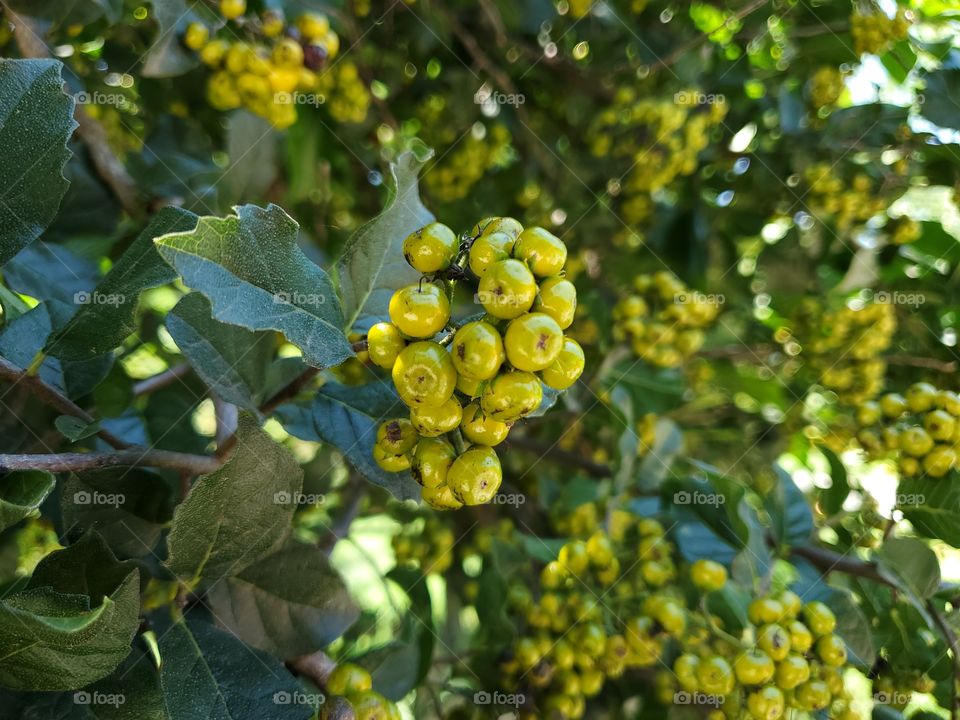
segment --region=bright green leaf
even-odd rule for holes
[[[279,207],[271,205],[264,209],[247,204],[236,209],[236,214],[224,218],[202,217],[193,231],[163,235],[155,240],[160,253],[181,275],[185,284],[210,298],[216,320],[254,330],[276,330],[301,349],[307,362],[318,367],[336,366],[354,354],[342,330],[343,322],[339,299],[327,274],[307,258],[296,244],[298,224]]]

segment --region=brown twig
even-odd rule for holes
[[[166,387],[189,374],[191,370],[190,364],[185,363],[174,366],[163,372],[145,379],[135,384],[133,390],[134,395],[138,397],[150,394]]]
[[[755,0],[753,2],[726,18],[722,24],[713,30],[709,31],[680,47],[665,58],[659,60],[649,68],[651,75],[662,69],[670,68],[683,57],[707,42],[711,35],[723,29],[732,23],[743,19],[767,4],[768,0]]]
[[[894,365],[927,369],[942,373],[954,373],[957,369],[957,363],[954,361],[942,361],[934,358],[920,357],[903,354],[893,354],[885,357],[886,362],[891,365]]]
[[[336,662],[320,650],[311,654],[297,657],[287,661],[287,666],[297,674],[307,678],[319,687],[324,688],[329,679],[330,675],[336,667]]]
[[[0,380],[6,380],[29,388],[38,399],[65,415],[75,417],[89,424],[96,422],[95,418],[36,375],[28,375],[25,370],[20,369],[5,359],[0,358]],[[95,434],[115,449],[124,449],[133,447],[109,431],[101,429]]]
[[[943,637],[953,656],[954,670],[954,676],[951,680],[951,701],[950,716],[951,720],[956,720],[960,715],[960,698],[957,691],[957,684],[960,679],[960,644],[955,633],[946,620],[941,610],[936,607],[932,600],[926,601],[926,607]]]
[[[798,545],[790,548],[790,552],[799,557],[806,559],[825,574],[834,571],[859,577],[891,587],[896,587],[894,582],[881,574],[876,564],[849,557],[828,549],[809,545]]]
[[[581,455],[564,450],[554,445],[543,443],[524,437],[511,437],[507,442],[508,447],[526,451],[537,454],[543,457],[549,457],[563,465],[574,467],[582,470],[592,477],[603,478],[612,477],[612,469],[607,465],[595,462]]]
[[[0,472],[23,470],[45,470],[51,472],[76,472],[116,467],[153,467],[188,472],[195,475],[213,472],[221,466],[221,460],[215,457],[160,450],[155,450],[138,447],[112,452],[71,453],[49,454],[0,454]]]

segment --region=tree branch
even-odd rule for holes
[[[514,448],[537,454],[542,457],[549,457],[563,465],[575,467],[584,471],[589,475],[599,478],[607,478],[612,476],[612,469],[607,465],[595,462],[581,455],[564,450],[554,445],[543,443],[524,437],[511,437],[505,442],[509,448]]]
[[[336,662],[320,650],[311,654],[297,657],[287,661],[286,665],[297,674],[307,678],[319,687],[325,688],[331,673],[336,667]]]
[[[25,370],[20,369],[5,359],[0,358],[0,380],[5,380],[28,387],[38,399],[65,415],[76,417],[88,424],[96,422],[95,418],[45,382],[38,375],[28,375]],[[97,436],[116,449],[125,449],[133,446],[108,431],[102,429],[97,432]]]
[[[190,373],[191,369],[190,365],[185,363],[174,366],[161,373],[147,378],[135,384],[133,390],[134,395],[138,397],[155,392],[167,386],[184,377]]]
[[[957,691],[957,680],[960,676],[960,644],[955,633],[946,620],[941,610],[936,607],[932,600],[928,600],[926,604],[927,609],[941,633],[953,656],[954,672],[954,677],[951,683],[951,701],[950,716],[951,720],[956,720],[960,714],[960,698]]]
[[[137,447],[113,452],[70,453],[50,454],[0,454],[0,473],[19,470],[45,470],[51,472],[75,472],[116,467],[150,467],[174,470],[195,475],[211,473],[222,466],[221,458]]]
[[[794,546],[790,548],[790,552],[809,561],[825,574],[834,571],[840,572],[870,580],[891,587],[896,587],[892,581],[880,574],[876,564],[849,557],[825,548],[813,546]]]

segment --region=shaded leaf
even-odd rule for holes
[[[144,290],[172,282],[177,276],[162,259],[153,244],[153,239],[166,233],[186,231],[196,226],[197,215],[180,209],[171,207],[160,210],[92,291],[78,295],[79,308],[66,325],[48,343],[47,352],[58,357],[68,359],[83,359],[113,350],[137,329],[136,312],[140,295]]]
[[[70,476],[61,488],[61,511],[64,524],[71,535],[94,530],[103,537],[115,552],[124,557],[138,557],[150,554],[160,540],[165,524],[172,518],[173,494],[171,488],[161,476],[143,469],[111,469]]]
[[[219,397],[225,401],[255,412],[265,398],[270,364],[275,350],[275,335],[270,332],[252,332],[241,327],[222,323],[212,318],[212,307],[206,297],[199,293],[191,293],[181,299],[167,317],[166,324],[171,336],[196,372]]]
[[[238,426],[236,448],[223,468],[197,479],[186,499],[176,509],[168,541],[169,553],[167,565],[178,576],[189,581],[201,578],[210,582],[237,574],[277,547],[288,534],[296,505],[287,498],[298,496],[302,488],[302,471],[294,458],[259,427],[252,415],[241,414]]]
[[[218,623],[249,644],[278,656],[287,658],[312,653],[328,645],[343,634],[356,620],[359,613],[342,581],[321,550],[313,546],[291,541],[280,550],[263,558],[236,575],[225,579],[212,587],[207,596]]]
[[[130,565],[118,563],[101,540],[91,537],[65,549],[48,555],[37,567],[26,589],[8,596],[0,602],[0,647],[5,648],[0,663],[0,685],[15,689],[36,690],[75,690],[109,675],[129,653],[131,640],[139,624],[139,572]]]
[[[52,474],[40,471],[19,471],[4,475],[0,480],[0,532],[5,529],[36,513],[43,502],[56,485],[55,479]]]
[[[68,184],[62,170],[71,155],[66,144],[76,125],[73,119],[74,100],[63,92],[61,73],[62,64],[55,60],[16,60],[0,59],[0,181],[0,266],[37,238],[51,222],[56,214]]]
[[[167,711],[171,720],[251,720],[255,718],[269,718],[273,720],[308,720],[316,710],[304,702],[292,702],[303,696],[300,686],[279,662],[265,653],[248,647],[235,637],[204,622],[181,618],[160,636],[161,668],[161,685]]]
[[[392,386],[378,381],[359,386],[348,386],[326,382],[309,402],[284,405],[277,410],[277,416],[288,432],[304,440],[326,442],[338,448],[361,474],[370,481],[385,488],[400,499],[419,499],[420,489],[409,472],[389,473],[379,468],[372,456],[378,425],[385,420],[406,414]]]
[[[337,272],[344,304],[345,328],[366,330],[373,324],[387,318],[387,307],[394,290],[417,281],[419,274],[403,259],[402,244],[407,235],[433,221],[434,217],[425,207],[419,198],[418,175],[429,157],[419,158],[406,151],[390,169],[392,180],[392,197],[381,214],[358,230],[347,243],[343,256],[337,263]]]

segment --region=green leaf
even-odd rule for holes
[[[181,299],[167,317],[166,326],[181,352],[197,373],[218,396],[225,401],[255,412],[265,398],[270,366],[276,345],[274,333],[268,332],[252,332],[236,325],[228,325],[213,319],[211,303],[201,293],[191,293]]]
[[[797,486],[790,474],[777,463],[774,467],[777,482],[771,492],[764,496],[764,506],[771,518],[773,537],[778,547],[801,543],[808,539],[814,528],[812,513],[806,498]]]
[[[941,580],[941,573],[938,558],[931,548],[923,541],[913,538],[892,538],[887,539],[877,552],[879,572],[898,586],[921,599],[929,598],[938,590]]]
[[[237,434],[236,450],[222,468],[197,480],[186,499],[176,509],[168,541],[169,553],[167,565],[176,575],[188,581],[201,578],[213,582],[238,573],[275,549],[288,534],[296,503],[289,500],[298,496],[302,488],[302,471],[294,458],[259,427],[253,416],[241,413]]]
[[[284,658],[294,657],[314,652],[328,645],[343,634],[356,620],[359,613],[341,579],[319,548],[291,541],[280,550],[264,557],[235,576],[226,578],[212,587],[207,596],[218,623],[250,645]]]
[[[155,240],[161,256],[178,271],[186,285],[201,292],[210,299],[216,320],[253,330],[276,330],[301,349],[307,362],[318,367],[336,366],[354,354],[342,330],[343,322],[339,299],[327,274],[307,258],[296,244],[298,224],[279,207],[271,205],[264,209],[251,205],[236,208],[236,214],[224,218],[202,217],[193,231],[163,235]]]
[[[61,73],[62,64],[55,60],[14,60],[0,59],[0,156],[4,159],[0,163],[0,265],[5,263],[38,237],[54,218],[68,185],[63,175],[63,169],[71,154],[66,144],[76,125],[73,119],[74,100],[63,92]]]
[[[902,84],[916,64],[917,56],[909,39],[905,39],[896,43],[886,52],[880,58],[885,69],[896,82]]]
[[[0,662],[0,685],[14,689],[35,690],[71,690],[83,687],[110,674],[130,652],[130,643],[139,625],[139,572],[129,564],[117,562],[101,539],[91,536],[82,541],[45,557],[37,567],[26,589],[8,596],[0,602],[0,645],[4,650]]]
[[[43,692],[17,692],[0,690],[0,704],[6,711],[5,718],[25,720],[169,720],[164,704],[159,684],[159,674],[152,660],[142,649],[135,647],[133,651],[115,671],[107,677],[78,691],[57,693]]]
[[[121,470],[114,469],[71,475],[61,488],[61,509],[64,525],[70,529],[69,535],[96,530],[117,554],[124,557],[138,557],[150,554],[159,542],[165,526],[173,515],[173,494],[171,488],[161,476],[147,470],[126,468]]]
[[[119,21],[122,11],[122,0],[74,0],[68,3],[61,0],[9,0],[10,6],[15,10],[29,16],[47,20],[58,26],[81,24],[91,24],[104,16],[111,22]]]
[[[926,86],[922,96],[923,100],[920,110],[923,117],[940,127],[953,128],[957,125],[957,119],[960,112],[960,68],[953,63],[945,64],[944,68],[927,74],[923,76]]]
[[[161,670],[161,686],[170,720],[252,720],[257,717],[273,720],[305,720],[313,716],[315,708],[299,700],[306,699],[300,686],[279,662],[265,653],[248,647],[232,635],[216,629],[210,624],[190,619],[180,619],[160,636]]]
[[[141,72],[142,76],[149,78],[161,78],[182,75],[198,65],[199,61],[196,54],[189,51],[182,43],[182,33],[189,23],[200,18],[188,6],[185,0],[152,0],[153,14],[158,26],[157,34],[146,56]]]
[[[227,119],[227,154],[232,162],[222,175],[222,179],[218,184],[220,207],[228,207],[246,202],[255,202],[263,198],[276,179],[278,167],[276,135],[272,125],[262,118],[250,112],[240,111],[229,115]],[[317,155],[309,160],[315,163]]]
[[[44,346],[53,326],[47,306],[45,302],[12,321],[0,333],[0,354],[18,367],[26,369]],[[113,359],[111,355],[101,355],[84,360],[72,361],[48,356],[40,366],[39,377],[71,398],[81,397],[92,391],[109,372]]]
[[[55,486],[56,482],[52,474],[41,471],[20,471],[7,474],[0,478],[0,531],[12,526],[29,516],[36,514],[40,506]]]
[[[100,422],[88,423],[76,417],[72,416],[63,415],[57,417],[54,422],[57,429],[62,435],[71,441],[74,442],[93,436],[100,430]]]
[[[849,591],[828,585],[822,573],[808,561],[802,559],[794,561],[799,577],[790,588],[803,598],[804,602],[821,601],[828,605],[837,617],[837,626],[835,631],[846,643],[852,662],[863,668],[872,667],[877,652],[870,623],[862,608],[855,602],[853,594]]]
[[[901,480],[897,493],[898,506],[917,533],[930,538],[939,539],[955,547],[960,547],[960,475],[952,471],[947,477],[935,479],[925,478],[911,478]]]
[[[380,215],[359,229],[346,244],[343,256],[336,264],[346,319],[345,329],[367,329],[373,324],[387,318],[389,300],[395,290],[417,281],[420,275],[403,259],[402,245],[406,236],[433,221],[434,217],[420,201],[418,185],[418,175],[429,157],[418,158],[411,152],[406,152],[389,168],[393,182],[392,197]]]
[[[325,442],[337,447],[366,479],[385,488],[401,500],[420,498],[420,489],[409,472],[389,473],[381,469],[372,458],[378,425],[386,419],[406,415],[393,388],[385,383],[378,381],[359,386],[347,386],[329,382],[322,386],[310,401],[297,404],[287,404],[277,409],[277,416],[288,432],[304,440]]]
[[[144,290],[172,282],[177,276],[160,256],[153,243],[154,238],[167,233],[188,231],[196,226],[197,216],[181,209],[169,207],[159,211],[144,230],[130,245],[92,292],[78,293],[75,300],[80,307],[63,328],[48,343],[46,350],[51,355],[65,359],[83,359],[113,350],[137,329],[136,312],[140,295]]]
[[[820,452],[826,457],[830,467],[831,487],[820,492],[820,501],[826,515],[830,516],[840,512],[850,492],[850,488],[845,467],[843,463],[835,453],[826,447],[819,447]]]

